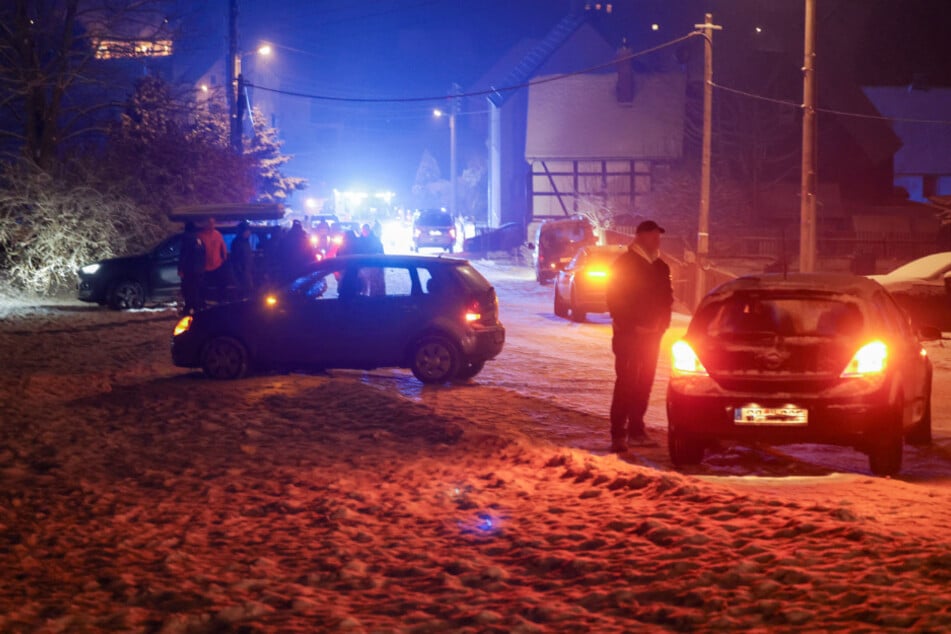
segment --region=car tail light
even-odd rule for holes
[[[465,321],[468,323],[473,323],[482,320],[482,313],[474,312],[470,310],[465,313]]]
[[[173,332],[173,336],[178,336],[189,330],[191,325],[193,321],[193,317],[190,315],[182,317],[176,325]]]
[[[343,236],[339,235],[332,237],[332,241],[335,245],[340,246],[343,242]]]
[[[841,375],[843,378],[867,376],[880,374],[884,372],[887,366],[888,354],[888,349],[885,343],[881,341],[874,341],[865,345],[857,351],[850,361]]]
[[[594,279],[603,279],[608,276],[608,272],[603,269],[591,269],[586,272],[587,276]]]
[[[707,371],[692,348],[686,341],[680,340],[673,344],[672,349],[672,372],[684,375],[708,375]]]
[[[268,295],[265,299],[265,303],[268,307],[272,307],[276,306],[278,302],[276,296],[272,295]]]

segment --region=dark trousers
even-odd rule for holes
[[[197,273],[184,275],[181,280],[181,291],[184,303],[183,310],[183,314],[191,314],[203,308],[202,295],[202,287],[203,285],[202,274]]]
[[[615,333],[612,343],[612,347],[616,358],[616,380],[610,412],[612,440],[622,441],[628,436],[643,432],[645,415],[656,370],[662,333],[651,333],[619,334]]]

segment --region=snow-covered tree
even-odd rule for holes
[[[244,154],[251,161],[255,187],[255,197],[258,202],[283,203],[292,192],[304,189],[307,183],[305,179],[288,176],[281,169],[293,157],[282,152],[284,141],[279,138],[279,132],[276,128],[264,124],[265,118],[257,108],[253,109],[254,135],[245,143]]]

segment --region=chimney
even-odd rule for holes
[[[634,74],[632,61],[630,57],[632,50],[628,47],[626,37],[622,42],[621,46],[618,50],[616,65],[618,74],[616,92],[616,96],[619,103],[626,104],[632,104],[634,96]]]

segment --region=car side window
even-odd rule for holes
[[[439,286],[438,282],[434,281],[434,277],[431,270],[427,268],[420,267],[416,269],[421,291],[424,294],[436,294],[439,290]]]
[[[306,275],[293,281],[289,289],[292,295],[316,301],[335,299],[340,298],[340,280],[344,277],[344,272],[337,270],[323,270]]]
[[[158,248],[156,252],[156,256],[163,259],[170,258],[177,258],[180,254],[183,236],[177,235],[169,239]]]
[[[413,295],[413,279],[409,268],[403,267],[387,267],[374,266],[360,268],[354,273],[349,274],[354,276],[355,295],[367,297],[405,297]]]

